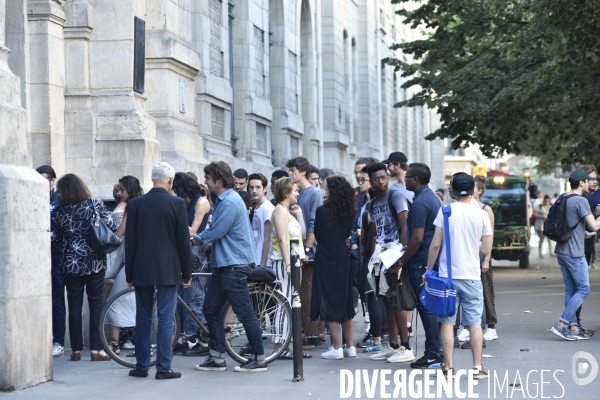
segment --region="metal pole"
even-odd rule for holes
[[[302,338],[302,314],[300,293],[301,277],[301,261],[299,255],[301,250],[299,243],[300,231],[296,229],[290,229],[290,261],[291,269],[292,299],[291,303],[292,311],[292,321],[293,359],[293,382],[304,381],[303,375]]]

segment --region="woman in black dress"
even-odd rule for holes
[[[333,346],[320,357],[326,359],[342,359],[346,357],[356,357],[356,351],[354,346],[342,350],[342,330],[347,344],[351,345],[353,341],[352,328],[352,319],[355,315],[353,303],[353,279],[349,256],[349,249],[345,241],[350,235],[356,210],[353,188],[345,178],[340,176],[329,176],[326,181],[326,202],[316,210],[314,233],[318,245],[314,261],[311,309],[311,319],[315,320],[319,317],[329,324]]]

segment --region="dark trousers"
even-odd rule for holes
[[[89,275],[73,277],[65,277],[64,280],[67,290],[67,294],[69,314],[69,325],[72,351],[81,351],[83,347],[82,318],[82,311],[84,295],[84,289],[87,294],[90,313],[90,350],[102,350],[103,348],[100,340],[99,327],[99,323],[104,301],[104,283],[105,269],[100,272]]]
[[[59,343],[62,347],[64,345],[66,326],[65,288],[64,277],[58,272],[59,265],[62,259],[62,254],[54,255],[52,255],[51,273],[52,295],[52,327],[53,343]]]
[[[423,282],[422,277],[426,270],[425,266],[413,269],[410,269],[410,281],[414,291],[417,296],[417,310],[421,319],[425,332],[426,339],[425,342],[425,355],[435,357],[439,357],[441,353],[441,343],[438,319],[437,316],[430,312],[422,303],[420,299],[420,294],[423,287]]]
[[[172,348],[172,339],[175,332],[175,322],[173,317],[175,313],[177,300],[177,286],[173,285],[156,286],[157,300],[157,324],[156,340],[157,362],[156,367],[158,372],[168,372],[171,368],[171,364],[173,355]],[[135,288],[136,298],[136,348],[135,352],[136,356],[136,370],[148,371],[150,366],[151,341],[155,286],[139,286]]]
[[[383,322],[385,314],[385,309],[382,296],[375,296],[373,292],[366,294],[367,300],[367,304],[369,313],[370,325],[370,329],[369,333],[374,337],[381,337],[383,330]]]
[[[251,303],[248,287],[248,282],[247,278],[251,271],[249,266],[221,267],[212,270],[212,275],[209,281],[204,302],[203,310],[210,336],[210,356],[223,358],[226,352],[224,324],[222,313],[225,302],[229,301],[235,314],[244,327],[251,349],[251,354],[263,356],[264,352],[262,340],[262,330]]]

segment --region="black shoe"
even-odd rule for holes
[[[197,343],[197,344],[192,347],[192,348],[185,351],[184,351],[183,355],[186,356],[195,356],[206,355],[210,350],[208,346],[209,345],[202,346],[203,343]]]
[[[234,367],[234,372],[267,372],[267,363],[263,360],[259,361],[255,358],[249,360],[245,363],[241,365]]]
[[[220,363],[217,362],[210,356],[205,359],[203,363],[200,364],[195,366],[194,369],[200,371],[226,371],[227,367],[225,361],[224,361]]]
[[[186,341],[183,342],[185,343],[177,343],[173,351],[174,354],[179,353],[183,353],[188,350],[190,349]]]
[[[359,341],[356,345],[356,347],[361,348],[365,348],[370,344],[372,340],[372,336],[370,334],[366,334],[366,335],[360,343]]]
[[[470,340],[469,340],[465,342],[459,347],[462,349],[469,349],[473,348],[471,346]],[[484,339],[483,341],[482,348],[486,348],[486,343]],[[456,344],[455,347],[457,347]]]
[[[177,379],[181,377],[181,373],[179,372],[174,372],[171,370],[164,372],[158,372],[155,374],[155,378],[158,379]]]
[[[457,336],[454,336],[454,348],[460,348],[460,343]]]
[[[129,371],[129,376],[135,377],[139,377],[144,378],[148,376],[148,371],[144,371],[135,369],[133,369]]]
[[[425,355],[414,362],[410,364],[410,367],[416,369],[441,368],[441,364],[443,361],[441,357],[429,356],[430,355]]]

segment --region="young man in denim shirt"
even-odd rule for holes
[[[203,309],[210,335],[210,356],[202,364],[195,366],[196,371],[225,371],[227,367],[224,357],[226,352],[224,325],[222,314],[222,308],[226,301],[229,301],[238,319],[243,325],[250,343],[250,354],[255,354],[247,362],[233,369],[237,372],[267,372],[267,367],[262,340],[262,331],[253,309],[248,289],[247,278],[251,271],[250,265],[254,263],[253,235],[245,205],[242,199],[233,189],[235,182],[231,169],[224,161],[217,161],[204,167],[205,183],[216,196],[211,227],[194,237],[194,241],[201,243],[203,252],[205,246],[212,243],[212,254],[211,265],[213,273],[208,285]]]

